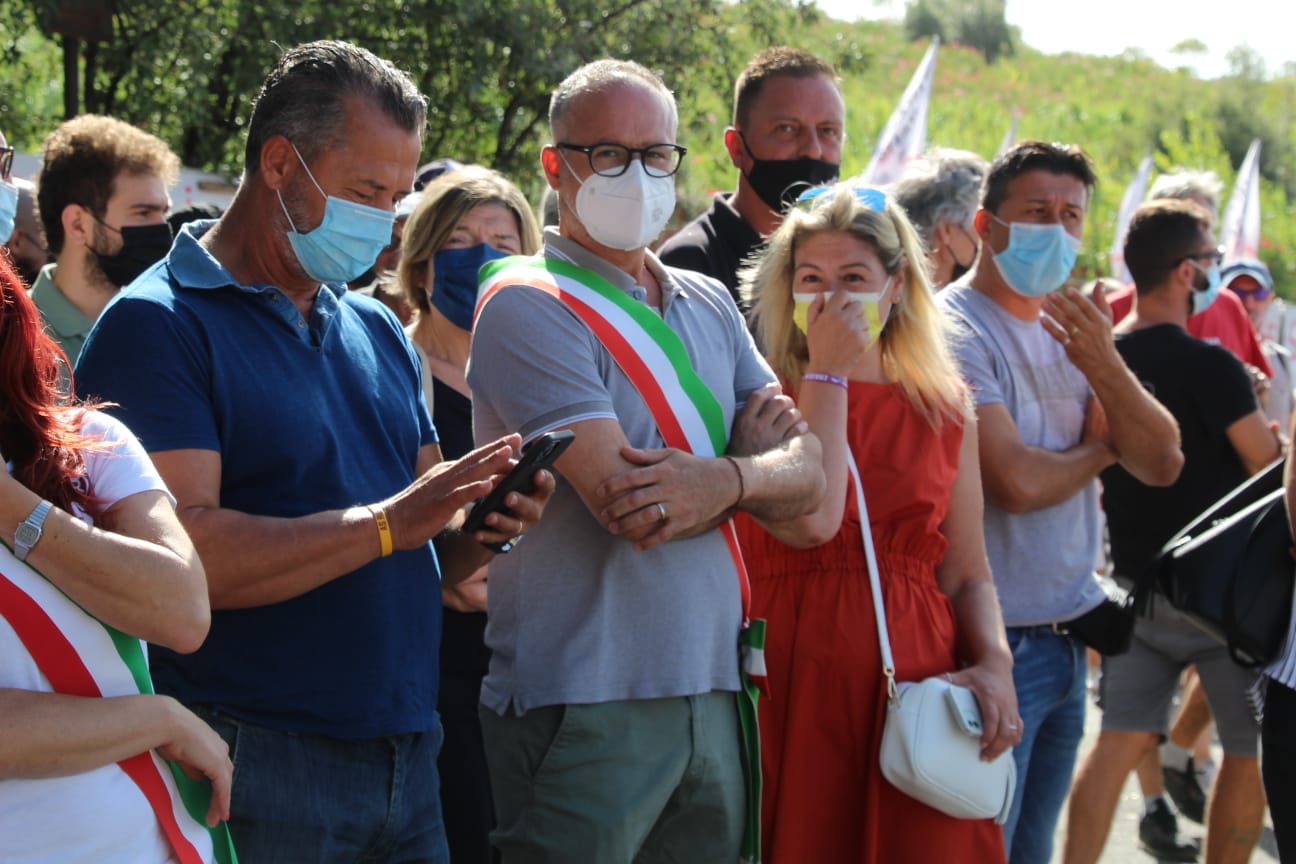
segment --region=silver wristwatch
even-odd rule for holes
[[[45,519],[52,508],[51,502],[43,499],[27,518],[16,527],[14,538],[14,554],[20,560],[25,560],[31,550],[41,538]]]

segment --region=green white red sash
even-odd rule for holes
[[[37,571],[16,558],[7,547],[0,544],[0,616],[8,622],[56,693],[88,697],[105,697],[154,693],[142,643],[91,617]],[[205,823],[211,792],[207,782],[189,779],[178,766],[149,751],[118,762],[120,769],[133,781],[152,808],[180,864],[203,864],[212,860],[221,864],[238,864],[226,823],[210,829]]]
[[[725,453],[729,434],[720,403],[696,372],[681,339],[651,309],[633,299],[594,272],[562,260],[537,256],[503,258],[485,264],[479,274],[479,289],[474,321],[486,304],[502,290],[512,287],[529,287],[549,295],[565,305],[590,328],[644,400],[666,445],[708,459]],[[765,621],[750,619],[751,593],[749,579],[731,519],[718,526],[732,558],[739,581],[743,624],[740,635],[740,662],[742,685],[738,701],[748,776],[747,821],[742,853],[744,862],[759,862],[760,776],[760,752],[756,713],[757,698],[766,688]]]

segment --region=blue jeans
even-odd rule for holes
[[[1008,642],[1014,658],[1013,673],[1019,712],[1023,722],[1023,738],[1012,750],[1018,778],[1012,808],[1004,828],[1004,838],[1010,864],[1048,864],[1051,858],[1055,828],[1072,781],[1077,752],[1084,731],[1086,670],[1084,646],[1077,640],[1053,632],[1049,627],[1007,627]]]
[[[364,741],[348,741],[282,732],[199,709],[199,713],[228,744],[234,768],[230,826],[239,860],[253,864],[260,862],[420,862],[450,864],[439,799],[437,757],[442,738],[439,722],[435,730]]]

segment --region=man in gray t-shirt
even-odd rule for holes
[[[662,860],[708,862],[737,860],[743,824],[743,766],[737,741],[738,640],[742,615],[739,569],[718,526],[737,508],[769,524],[793,518],[816,507],[824,487],[819,447],[775,385],[725,287],[707,277],[665,267],[647,250],[673,209],[673,175],[680,161],[674,100],[659,78],[636,63],[606,60],[581,68],[558,87],[550,109],[554,144],[544,147],[541,164],[560,201],[560,230],[547,232],[543,255],[577,288],[600,280],[618,309],[633,308],[669,328],[687,356],[682,358],[719,403],[715,424],[747,430],[712,459],[666,448],[654,415],[609,348],[621,338],[635,342],[637,323],[597,332],[578,308],[518,277],[485,289],[475,326],[468,379],[474,395],[474,435],[484,440],[497,428],[519,429],[527,441],[555,429],[572,429],[576,440],[556,464],[560,482],[544,519],[512,553],[491,563],[487,641],[494,655],[482,691],[482,723],[499,821],[494,841],[508,859],[619,862]]]
[[[1087,156],[1078,148],[1024,141],[992,164],[974,224],[984,250],[969,278],[946,289],[937,297],[955,324],[957,354],[976,401],[985,510],[986,545],[1014,655],[1014,678],[1023,725],[1021,741],[1013,748],[1019,782],[1004,833],[1010,864],[1048,864],[1057,819],[1068,789],[1083,728],[1086,666],[1083,646],[1060,626],[1099,605],[1104,596],[1093,575],[1100,541],[1095,477],[1117,461],[1148,485],[1170,485],[1182,466],[1176,422],[1131,375],[1113,346],[1109,311],[1097,290],[1092,301],[1074,290],[1056,293],[1071,273],[1095,176]]]

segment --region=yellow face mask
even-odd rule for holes
[[[880,302],[885,295],[891,283],[890,276],[881,290],[877,292],[861,293],[851,292],[851,299],[862,304],[862,314],[868,322],[868,346],[872,347],[877,341],[885,323],[885,319],[880,310]],[[808,334],[808,310],[820,292],[794,292],[793,322],[804,334]],[[891,307],[887,307],[888,317]]]

